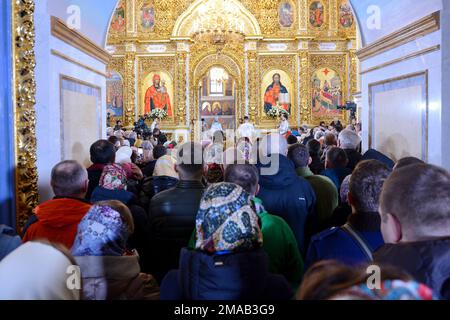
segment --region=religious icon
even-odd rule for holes
[[[281,77],[281,73],[274,73],[272,77],[272,84],[269,85],[265,91],[264,100],[264,109],[266,113],[270,111],[274,107],[280,107],[290,113],[290,109],[291,105],[289,92],[286,87],[282,84]]]
[[[322,3],[318,1],[311,3],[310,10],[310,22],[313,27],[317,27],[318,28],[322,26],[324,22],[324,7]]]
[[[126,26],[125,9],[125,5],[124,1],[121,1],[116,9],[111,21],[111,28],[116,32],[121,33],[125,31]]]
[[[112,117],[123,117],[123,82],[121,76],[117,73],[113,71],[108,71],[107,76],[106,82],[107,98],[107,113]]]
[[[339,15],[340,21],[341,26],[345,28],[349,28],[353,25],[354,21],[354,18],[351,7],[350,6],[347,2],[345,2],[340,5]]]
[[[222,115],[222,107],[220,102],[214,102],[212,106],[212,111],[213,115]]]
[[[212,113],[211,104],[209,102],[205,102],[202,104],[201,115],[204,116],[208,116],[212,115]]]
[[[155,109],[164,109],[169,117],[173,116],[170,97],[169,92],[166,86],[166,80],[162,79],[159,74],[154,74],[152,78],[153,85],[148,88],[145,95],[145,111],[146,115]]]
[[[312,80],[312,108],[314,116],[338,116],[342,113],[336,108],[341,105],[343,101],[341,80],[339,76],[334,70],[327,68],[323,68],[314,72]]]
[[[141,11],[141,25],[143,29],[150,31],[152,31],[154,27],[155,23],[155,12],[153,7],[143,7]]]
[[[294,15],[292,6],[289,2],[285,2],[280,5],[279,12],[279,22],[282,27],[291,27],[294,22]]]

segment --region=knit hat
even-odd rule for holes
[[[103,172],[100,178],[99,185],[104,188],[110,190],[125,190],[127,185],[127,176],[125,171],[122,166],[117,164],[109,165],[104,167]]]
[[[231,183],[220,183],[211,186],[207,189],[201,201],[196,221],[196,228],[197,236],[196,249],[211,253],[227,251],[236,251],[249,250],[261,247],[262,243],[262,235],[258,218],[251,204],[251,196],[239,186]]]
[[[107,206],[94,205],[88,212],[79,224],[77,234],[72,249],[73,256],[122,256],[126,250],[126,245],[129,233],[127,224],[123,220],[121,216],[118,212]]]

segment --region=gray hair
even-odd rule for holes
[[[153,145],[150,141],[146,140],[147,141],[143,141],[141,145],[141,148],[144,150],[153,150]]]
[[[361,141],[361,139],[357,133],[353,131],[346,129],[339,134],[338,143],[339,141],[339,147],[343,149],[357,149]]]
[[[276,154],[287,155],[288,151],[288,144],[286,139],[281,135],[277,133],[271,133],[271,134],[264,136],[261,142],[259,150],[261,155],[266,156],[268,156],[272,154]]]
[[[88,180],[88,174],[86,169],[80,164],[76,161],[64,161],[59,163],[52,169],[51,176],[51,185],[55,196],[63,197],[78,196],[86,192],[86,183]]]
[[[315,141],[316,140],[320,140],[323,136],[324,138],[326,134],[321,130],[319,131],[317,131],[314,136]]]

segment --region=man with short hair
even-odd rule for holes
[[[320,173],[322,175],[327,177],[331,179],[335,185],[338,191],[340,191],[341,184],[346,177],[352,173],[352,170],[347,167],[349,161],[346,153],[343,149],[336,147],[332,147],[326,154],[325,166],[325,170]]]
[[[175,168],[179,176],[179,181],[176,187],[159,193],[151,200],[149,213],[150,217],[151,251],[154,258],[151,272],[160,282],[165,275],[170,270],[178,267],[180,250],[187,245],[190,239],[192,232],[195,228],[196,215],[199,209],[200,201],[205,187],[202,183],[202,178],[204,166],[203,161],[203,152],[201,144],[191,143],[186,143],[179,148],[177,152],[177,161]]]
[[[263,248],[269,256],[270,264],[270,272],[283,275],[293,286],[298,286],[302,276],[303,268],[303,263],[294,234],[288,224],[280,217],[268,213],[263,206],[261,199],[255,197],[259,190],[259,175],[258,170],[255,166],[248,164],[235,164],[227,166],[225,173],[225,182],[237,184],[254,197],[253,201],[255,205],[257,213],[261,220],[262,227],[261,229],[263,236]]]
[[[254,137],[255,133],[255,128],[253,124],[249,122],[251,121],[250,120],[248,116],[245,116],[244,119],[244,123],[239,126],[237,133],[237,137],[238,139],[242,138],[246,138],[250,139],[251,142]]]
[[[282,136],[278,134],[271,134],[264,137],[260,144],[258,167],[260,175],[260,189],[258,196],[263,202],[267,210],[272,214],[280,216],[288,223],[295,235],[300,251],[304,253],[306,251],[305,238],[305,228],[306,222],[310,214],[314,212],[316,201],[316,197],[314,191],[309,183],[303,178],[297,176],[294,164],[287,157],[288,148],[286,139]]]
[[[86,199],[90,200],[92,193],[95,188],[99,186],[99,182],[105,166],[111,164],[115,163],[116,150],[113,144],[106,140],[99,140],[93,144],[90,149],[90,158],[93,165],[87,169],[89,182],[88,190],[86,195]]]
[[[384,244],[380,228],[380,218],[378,213],[379,201],[383,184],[391,172],[385,165],[378,161],[374,160],[367,160],[359,163],[351,176],[348,197],[348,201],[352,208],[352,212],[345,226],[331,229],[318,234],[312,238],[306,260],[307,268],[319,261],[326,260],[337,260],[350,265],[356,265],[371,262],[373,253]]]
[[[377,251],[374,257],[376,263],[391,265],[406,271],[418,281],[428,285],[440,299],[450,300],[450,174],[445,169],[425,164],[416,164],[394,170],[385,183],[382,190],[380,203],[381,229],[386,245]]]
[[[51,174],[51,185],[56,198],[41,204],[35,208],[34,214],[29,220],[24,230],[23,242],[44,239],[54,243],[59,243],[71,249],[76,234],[78,224],[91,207],[91,204],[84,200],[88,187],[88,172],[77,161],[63,161],[54,167]]]
[[[316,211],[315,211],[317,219],[316,231],[321,231],[320,226],[324,224],[327,219],[329,219],[338,205],[338,191],[332,180],[327,177],[313,174],[309,167],[312,161],[307,147],[301,144],[297,144],[289,148],[288,157],[295,165],[298,176],[305,178],[310,184],[314,190],[317,198],[316,205]]]
[[[346,152],[348,160],[347,168],[353,171],[357,164],[361,161],[362,155],[358,151],[361,141],[361,139],[357,133],[351,130],[345,129],[340,132],[338,140],[338,146]]]

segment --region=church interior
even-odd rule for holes
[[[278,132],[286,137],[295,132],[298,138],[309,133],[318,140],[329,135],[333,123],[356,130],[360,138],[360,153],[375,149],[395,163],[407,157],[414,157],[427,164],[450,170],[450,67],[450,2],[443,0],[191,0],[1,0],[0,65],[2,107],[0,111],[0,206],[0,225],[8,225],[20,235],[39,205],[58,196],[54,189],[54,167],[63,161],[75,160],[86,169],[93,165],[91,145],[96,141],[127,132],[127,140],[145,140],[140,131],[134,138],[130,134],[138,125],[153,133],[158,128],[172,147],[190,142],[205,143],[205,133],[217,126],[228,136],[247,122],[251,122],[257,140]],[[447,221],[450,221],[450,204],[446,203]],[[318,136],[316,128],[325,128]],[[146,152],[135,146],[140,155]]]

